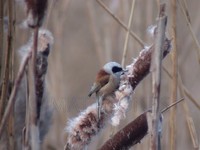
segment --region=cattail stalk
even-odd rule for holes
[[[172,28],[171,26],[172,32],[172,37],[173,39],[172,44],[173,50],[171,54],[172,58],[172,64],[173,68],[172,75],[172,79],[171,83],[172,87],[171,96],[171,100],[175,100],[177,97],[177,45],[176,36],[177,38],[176,31],[176,1],[172,0],[171,1],[172,19]],[[176,144],[175,146],[176,140],[176,122],[176,107],[175,107],[170,110],[170,132],[169,136],[170,146],[170,150],[175,150],[176,148]],[[172,104],[175,101],[171,101]]]
[[[150,137],[151,143],[150,150],[160,150],[161,148],[159,142],[160,144],[160,137],[158,132],[160,115],[159,111],[160,99],[160,92],[161,74],[161,64],[163,55],[162,48],[164,42],[165,36],[166,27],[167,23],[167,18],[165,14],[165,4],[161,4],[163,5],[160,5],[160,9],[158,21],[158,26],[155,44],[155,50],[152,55],[151,70],[152,68],[152,87],[153,91],[152,110],[152,124],[151,139]]]
[[[36,59],[38,44],[38,28],[37,26],[34,30],[33,42],[33,46],[32,53],[31,61],[29,69],[29,87],[30,93],[29,98],[30,120],[30,128],[31,144],[31,148],[35,150],[39,150],[39,145],[38,141],[39,137],[39,131],[37,113],[37,101],[36,90],[37,92],[36,85]]]

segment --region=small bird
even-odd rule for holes
[[[89,97],[94,93],[96,93],[96,95],[98,106],[98,119],[100,119],[101,107],[103,99],[107,96],[114,93],[115,90],[119,87],[120,81],[120,77],[123,73],[124,75],[124,70],[123,70],[121,65],[116,62],[108,62],[108,63],[104,65],[102,69],[99,71],[97,75],[94,83],[88,95]]]

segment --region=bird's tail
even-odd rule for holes
[[[93,92],[90,91],[88,95],[90,98],[93,93]]]
[[[88,96],[90,97],[93,93],[97,93],[101,87],[99,84],[94,84],[89,92]]]

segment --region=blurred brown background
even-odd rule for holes
[[[64,130],[67,120],[77,116],[80,111],[85,109],[89,105],[94,103],[94,98],[88,99],[87,94],[92,84],[97,71],[104,64],[109,61],[116,61],[121,63],[126,31],[94,0],[49,0],[49,7],[45,22],[44,28],[48,29],[53,33],[54,39],[54,45],[49,57],[49,67],[47,77],[47,87],[50,100],[54,108],[53,119],[52,125],[43,145],[43,149],[53,150],[55,149],[62,150],[65,144],[67,136]],[[197,50],[184,17],[182,13],[179,5],[177,5],[177,33],[178,69],[184,85],[200,105],[200,64],[198,63]],[[126,119],[122,121],[119,127],[111,127],[111,125],[104,129],[98,137],[94,139],[88,149],[96,149],[96,144],[98,147],[114,133],[123,127],[144,111],[151,107],[152,90],[151,89],[151,76],[146,77],[136,89],[127,115]],[[156,20],[158,8],[157,1],[153,0],[136,0],[131,28],[146,44],[147,46],[151,44],[152,40],[148,35],[146,31],[149,26],[156,24]],[[186,114],[184,110],[183,103],[177,105],[176,126],[176,150],[184,150],[195,149],[193,145],[186,121]],[[104,0],[105,5],[128,26],[129,19],[132,1],[128,0],[124,1],[120,0]],[[199,11],[200,1],[196,0],[191,1],[187,0],[179,0],[181,3],[186,2],[190,17],[192,28],[198,40],[200,36],[200,22]],[[16,8],[16,16],[17,22],[15,48],[17,49],[26,42],[31,33],[21,28],[20,25],[24,18],[23,6],[17,1]],[[163,70],[162,75],[161,102],[161,109],[170,104],[172,81]],[[193,119],[198,142],[200,137],[200,111],[186,96],[185,101],[189,109],[189,114]],[[130,36],[128,46],[128,54],[125,64],[130,64],[133,58],[137,57],[142,48],[135,39]],[[169,150],[169,111],[164,116],[162,146],[163,150]],[[168,20],[167,36],[171,38],[171,19],[172,15],[171,10],[170,1],[166,0]],[[143,140],[132,149],[137,150],[148,149],[149,145],[149,134]],[[172,67],[171,54],[163,61],[163,65],[170,72],[172,72]],[[178,93],[178,100],[182,97]]]

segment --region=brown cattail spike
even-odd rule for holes
[[[39,27],[42,25],[45,14],[47,7],[48,1],[46,0],[25,0],[27,9],[27,19],[26,21],[28,26],[32,28]]]

